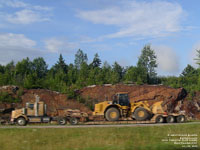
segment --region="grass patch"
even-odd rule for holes
[[[16,128],[12,129],[0,129],[0,150],[14,150],[12,149],[21,150],[45,150],[43,149],[52,150],[188,150],[183,148],[179,145],[175,145],[172,143],[168,143],[162,142],[162,139],[167,137],[168,134],[196,134],[200,135],[199,124],[191,124],[183,125],[167,126],[129,127],[117,127],[95,128],[72,128],[50,129],[32,129],[27,128],[25,129],[20,129]],[[200,142],[198,138],[198,145],[200,148]]]

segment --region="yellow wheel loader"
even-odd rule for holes
[[[93,113],[93,116],[104,116],[104,118],[108,121],[116,121],[120,119],[118,118],[126,118],[130,117],[139,121],[141,121],[148,120],[151,116],[151,111],[147,102],[146,101],[142,102],[130,103],[129,100],[128,93],[122,92],[115,94],[113,100],[111,101],[106,101],[99,103],[95,105],[95,109]]]
[[[123,120],[124,118],[126,119],[131,118],[137,121],[155,120],[156,123],[165,123],[163,122],[172,123],[176,122],[180,123],[185,122],[185,117],[183,113],[168,113],[163,110],[162,101],[157,102],[155,103],[151,106],[146,102],[148,101],[130,102],[129,100],[128,93],[122,92],[118,93],[116,93],[112,101],[106,101],[96,104],[95,105],[95,109],[93,113],[93,116],[100,117],[100,116],[107,120],[108,121],[116,121],[120,119]]]

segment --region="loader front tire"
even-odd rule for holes
[[[111,121],[115,121],[119,120],[120,114],[118,109],[116,108],[112,108],[114,107],[110,108],[106,111],[105,116],[106,120]]]

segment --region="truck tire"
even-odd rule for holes
[[[137,121],[143,121],[147,120],[150,116],[150,115],[146,109],[141,107],[137,108],[134,112],[133,115]]]
[[[175,117],[171,115],[169,115],[169,117],[168,115],[166,119],[167,123],[174,123],[175,121]]]
[[[158,123],[163,123],[164,121],[164,117],[162,115],[158,115],[160,116],[157,116],[155,120],[157,124]]]
[[[58,120],[57,120],[59,125],[66,125],[67,122],[65,118],[61,117],[63,118],[58,118]]]
[[[79,119],[74,117],[71,117],[73,118],[69,118],[71,119],[69,120],[71,125],[77,125],[79,123]]]
[[[184,115],[180,115],[176,117],[177,124],[178,123],[182,123],[186,121],[184,120],[186,120]]]
[[[120,114],[118,109],[116,108],[112,108],[114,107],[110,108],[106,111],[105,116],[106,120],[111,121],[115,121],[119,120]]]
[[[17,125],[21,126],[25,126],[27,122],[25,119],[26,118],[20,117],[16,120]]]

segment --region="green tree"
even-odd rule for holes
[[[193,59],[196,61],[196,65],[197,63],[200,67],[200,49],[198,49],[196,50],[197,54],[196,53],[197,58]]]
[[[143,84],[147,82],[146,78],[146,74],[143,73],[145,72],[144,68],[131,66],[131,68],[130,66],[127,70],[124,79],[125,77],[125,82],[132,82],[138,84]]]
[[[28,56],[27,58],[22,60],[23,61],[19,61],[16,65],[15,72],[15,83],[18,85],[23,85],[24,81],[24,79],[25,77],[33,72],[33,68],[32,63],[29,59]]]
[[[140,68],[144,68],[144,69],[147,73],[147,82],[149,83],[153,83],[156,81],[154,81],[157,75],[156,70],[155,70],[157,66],[156,58],[157,58],[153,49],[151,49],[150,45],[145,45],[139,58],[137,65]]]
[[[55,71],[60,70],[60,69],[64,71],[66,74],[67,72],[67,66],[68,68],[67,64],[66,64],[64,59],[63,58],[62,54],[60,54],[59,59],[55,65],[54,64]]]
[[[77,69],[81,69],[80,68],[83,63],[85,63],[87,64],[88,58],[87,59],[87,54],[85,54],[82,50],[79,49],[75,55],[75,59],[74,62]]]
[[[78,73],[78,78],[76,83],[78,87],[81,87],[79,88],[86,86],[87,84],[88,77],[89,71],[89,65],[88,67],[87,62],[86,64],[85,62],[81,64],[80,69]]]
[[[105,84],[107,84],[111,83],[111,80],[112,68],[106,60],[103,64],[102,68],[102,72],[101,72],[103,80],[104,85]]]
[[[197,70],[195,68],[188,64],[187,66],[183,71],[181,75],[185,77],[187,76],[191,76],[197,74]]]
[[[101,63],[101,61],[98,54],[96,53],[92,62],[90,65],[92,68],[100,67]]]
[[[37,57],[39,58],[35,58],[32,63],[33,67],[33,70],[36,74],[38,78],[42,78],[45,77],[46,74],[48,70],[48,68],[47,70],[48,66],[45,61],[42,57]]]

